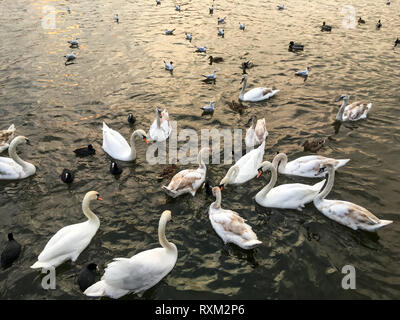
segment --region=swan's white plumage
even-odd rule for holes
[[[16,129],[13,123],[8,129],[4,130],[0,130],[0,153],[8,149],[10,141],[13,139]]]
[[[157,118],[154,120],[149,130],[149,135],[152,140],[157,142],[161,142],[167,140],[172,131],[172,127],[169,123],[169,115],[166,109],[164,109],[164,110],[161,114],[160,122],[160,126],[158,126],[157,122]]]
[[[247,76],[243,75],[242,79],[242,83],[243,83],[241,92],[239,96],[239,100],[243,101],[254,102],[262,101],[270,98],[280,91],[280,90],[270,88],[262,87],[254,88],[250,90],[245,93],[245,90],[247,82]]]
[[[103,121],[103,142],[102,149],[114,159],[128,161],[133,159],[131,155],[131,147],[123,136],[118,132],[110,128]]]
[[[268,132],[266,127],[265,118],[261,119],[257,119],[255,127],[251,126],[250,127],[246,132],[245,143],[247,148],[260,145],[266,138],[268,136]]]

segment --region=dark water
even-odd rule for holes
[[[102,268],[115,257],[126,257],[158,246],[157,230],[160,213],[166,209],[172,210],[173,220],[167,227],[167,238],[178,246],[179,253],[177,264],[168,276],[143,296],[148,299],[286,299],[298,298],[391,299],[400,297],[400,256],[398,212],[400,201],[398,165],[400,133],[398,124],[400,96],[398,88],[400,49],[391,50],[398,33],[400,3],[394,0],[389,7],[383,1],[337,1],[333,5],[322,1],[284,1],[288,10],[277,11],[277,1],[216,1],[214,16],[208,15],[208,1],[186,1],[181,13],[175,12],[175,2],[165,0],[157,8],[154,1],[5,1],[1,2],[0,29],[0,129],[15,123],[18,133],[31,139],[33,146],[19,148],[22,158],[37,165],[36,175],[22,181],[0,183],[0,215],[1,249],[5,244],[6,234],[11,231],[23,246],[23,252],[12,268],[0,272],[0,296],[4,299],[85,299],[75,281],[81,266],[94,261]],[[138,157],[135,163],[123,164],[124,173],[117,179],[108,172],[109,158],[101,149],[102,138],[101,125],[103,120],[126,137],[136,128],[148,130],[154,118],[153,111],[156,105],[167,107],[171,120],[178,120],[178,129],[242,128],[253,113],[266,118],[269,134],[265,158],[271,161],[276,151],[285,152],[292,159],[305,155],[300,145],[306,138],[331,137],[319,154],[336,158],[351,158],[350,162],[337,173],[334,187],[328,198],[351,201],[368,209],[380,218],[394,220],[393,224],[373,234],[353,231],[326,218],[310,204],[302,211],[267,209],[259,206],[251,199],[267,182],[268,177],[224,190],[222,207],[237,211],[247,220],[263,244],[250,253],[231,245],[224,246],[208,221],[208,208],[212,200],[201,192],[193,198],[189,195],[174,199],[168,198],[160,189],[167,181],[158,181],[156,177],[165,166],[146,163],[146,144],[137,142]],[[84,221],[80,203],[88,190],[97,190],[105,201],[91,205],[101,220],[99,231],[74,265],[68,262],[57,268],[57,290],[42,290],[40,272],[29,268],[52,235],[63,226]],[[273,86],[282,90],[269,101],[250,105],[242,116],[231,111],[227,103],[238,98],[242,71],[239,64],[249,58],[258,66],[248,71],[248,86]],[[332,124],[339,106],[333,100],[343,93],[351,94],[351,101],[365,98],[374,104],[367,120],[343,125],[336,135]],[[217,79],[215,85],[201,82],[201,74],[211,73],[215,66],[208,65],[207,55],[194,53],[193,45],[206,45],[210,55],[224,57],[225,63],[216,65]],[[367,23],[354,29],[343,29],[341,8],[351,3]],[[341,289],[342,266],[352,264],[357,272],[357,290]],[[41,19],[44,5],[55,5],[57,9],[56,30],[42,29]],[[63,56],[70,52],[66,41],[79,36],[81,44],[75,64],[65,66]],[[224,176],[230,164],[208,165],[207,177],[216,183]],[[92,143],[97,151],[94,157],[77,159],[71,150]],[[62,183],[59,176],[63,168],[73,169],[77,178],[70,187]],[[199,108],[211,100],[215,100],[216,110],[213,116],[201,116]],[[298,54],[288,52],[287,45],[292,40],[305,44],[305,52]],[[217,37],[217,16],[226,16],[225,38]],[[317,180],[279,176],[278,184],[296,182],[313,183]],[[303,69],[311,66],[310,76],[306,82],[294,76],[295,69]],[[163,69],[163,59],[174,61],[175,68],[173,75]],[[134,127],[129,126],[125,118],[130,111],[138,118]],[[332,33],[322,33],[319,28],[324,20],[333,27]],[[164,36],[165,28],[176,28],[175,36]],[[185,39],[184,32],[193,32],[192,45]],[[120,24],[113,23],[113,14],[119,12]],[[375,25],[379,18],[384,26],[377,32]],[[239,22],[247,23],[245,31],[239,30]],[[123,299],[138,299],[134,294]],[[67,15],[66,4],[73,12]]]

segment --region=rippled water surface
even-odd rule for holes
[[[14,122],[18,134],[28,136],[34,145],[18,147],[22,157],[36,165],[37,174],[22,181],[0,183],[0,214],[1,248],[5,246],[7,233],[12,231],[23,247],[21,255],[11,268],[0,272],[0,296],[4,299],[85,299],[75,281],[80,268],[89,262],[96,262],[102,270],[115,257],[126,257],[158,246],[157,228],[161,212],[166,209],[172,210],[173,220],[167,227],[167,238],[178,246],[177,265],[165,279],[144,294],[145,299],[211,299],[374,298],[400,298],[400,227],[398,213],[400,195],[398,167],[400,135],[398,121],[400,116],[399,69],[400,48],[392,50],[398,31],[400,1],[393,0],[389,7],[385,0],[285,1],[287,10],[277,11],[277,1],[216,1],[214,16],[208,13],[209,1],[186,1],[180,13],[175,11],[175,1],[163,0],[160,7],[153,1],[88,1],[1,1],[0,30],[0,128],[4,129]],[[134,163],[122,163],[124,171],[118,180],[108,172],[110,158],[101,150],[103,121],[126,137],[136,128],[148,130],[153,120],[155,105],[167,107],[171,120],[178,121],[178,129],[243,128],[252,114],[266,118],[269,135],[264,159],[271,160],[277,151],[286,152],[290,160],[305,155],[301,146],[306,138],[330,137],[319,154],[336,158],[351,158],[350,162],[337,173],[334,187],[328,198],[351,201],[368,209],[380,218],[395,221],[375,234],[356,232],[325,217],[310,204],[302,211],[269,209],[258,206],[252,198],[267,182],[269,175],[237,187],[230,186],[223,191],[222,207],[237,211],[251,225],[263,244],[250,252],[223,243],[213,230],[208,218],[208,207],[213,200],[202,191],[193,198],[189,195],[174,199],[168,198],[160,189],[168,180],[160,181],[155,178],[166,165],[150,165],[146,160],[146,144],[137,141],[138,158]],[[68,262],[57,268],[57,290],[42,290],[40,272],[29,268],[52,235],[63,226],[84,221],[80,203],[88,190],[97,190],[105,200],[91,204],[101,222],[98,232],[74,265]],[[248,86],[274,86],[281,91],[267,102],[252,104],[240,115],[229,108],[228,103],[238,98],[242,71],[239,65],[247,59],[252,60],[257,66],[248,71]],[[339,105],[333,101],[342,93],[351,94],[351,101],[364,98],[374,104],[367,120],[341,126],[336,134],[332,125]],[[343,29],[341,9],[351,4],[367,23],[354,29]],[[349,264],[356,268],[357,290],[342,290],[342,266]],[[215,65],[217,80],[214,85],[201,82],[201,74],[210,74],[215,67],[208,64],[208,54],[224,57],[225,62]],[[81,38],[76,63],[65,67],[63,56],[71,51],[66,42],[76,37]],[[41,19],[46,5],[56,6],[56,29],[43,29]],[[231,164],[208,165],[207,178],[217,184]],[[77,159],[72,150],[90,143],[96,148],[96,156]],[[72,168],[77,177],[71,186],[62,183],[59,176],[63,168]],[[202,116],[199,108],[211,100],[215,100],[216,110],[212,116]],[[311,184],[317,181],[279,175],[278,184],[298,182]],[[286,50],[291,40],[305,44],[304,52],[297,54]],[[226,18],[224,39],[217,35],[217,16]],[[306,82],[294,75],[294,71],[310,66],[310,76]],[[163,59],[175,61],[173,75],[163,69]],[[334,27],[332,33],[322,33],[319,28],[323,20]],[[127,122],[128,112],[133,112],[138,120],[132,128]],[[194,45],[207,46],[207,55],[194,52]],[[165,28],[176,28],[174,36],[164,36]],[[185,39],[185,32],[193,32],[192,44]],[[113,23],[113,14],[119,12],[120,24]],[[383,29],[375,30],[377,20],[382,19]],[[239,22],[247,23],[245,31],[239,30]],[[123,299],[137,299],[137,295],[128,295]],[[178,164],[179,169],[196,167]],[[65,12],[68,5],[73,13]]]

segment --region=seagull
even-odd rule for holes
[[[377,29],[380,29],[382,25],[381,20],[379,20],[376,26]]]
[[[119,18],[118,14],[115,14],[114,17],[114,21],[118,23],[119,23]]]
[[[174,10],[179,11],[181,10],[181,6],[180,5],[176,5],[176,9]]]
[[[244,23],[240,23],[239,21],[240,26],[240,30],[244,30],[245,28],[245,24]]]
[[[67,8],[67,11],[70,15],[71,11],[71,10],[68,6]]]
[[[76,38],[73,40],[67,41],[70,45],[70,47],[79,47],[79,43],[78,39],[80,38]]]
[[[156,5],[161,5],[161,0],[156,0]]]
[[[189,40],[191,43],[192,38],[192,34],[190,33],[185,33],[186,37],[186,40]]]
[[[222,18],[219,18],[218,16],[218,24],[225,23],[225,21],[226,17]]]
[[[164,59],[165,69],[169,71],[173,71],[173,63],[174,62],[170,61],[169,65]]]
[[[165,30],[165,34],[168,35],[172,35],[175,29],[170,30],[166,29]]]
[[[218,28],[218,35],[224,37],[224,29],[222,29]]]
[[[206,53],[206,46],[202,47],[197,47],[196,45],[196,52],[202,52]]]
[[[306,67],[306,69],[301,71],[296,71],[296,75],[301,76],[308,76],[309,72],[309,67]]]
[[[285,9],[284,5],[277,5],[278,10],[284,10]]]
[[[215,106],[213,101],[210,101],[210,104],[202,107],[200,108],[202,109],[204,113],[210,113],[214,112],[214,110]]]
[[[201,75],[207,79],[204,80],[216,80],[216,70],[214,70],[212,74],[208,75]]]
[[[400,40],[398,37],[395,41],[394,47],[397,47],[395,46],[400,45]]]
[[[64,56],[66,59],[65,65],[67,65],[67,62],[72,61],[76,59],[76,56],[74,52],[71,53]]]

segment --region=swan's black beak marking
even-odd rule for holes
[[[27,145],[31,145],[31,143],[29,139],[27,137],[25,140]]]
[[[103,200],[98,193],[96,196],[97,200],[102,201],[103,201]]]

